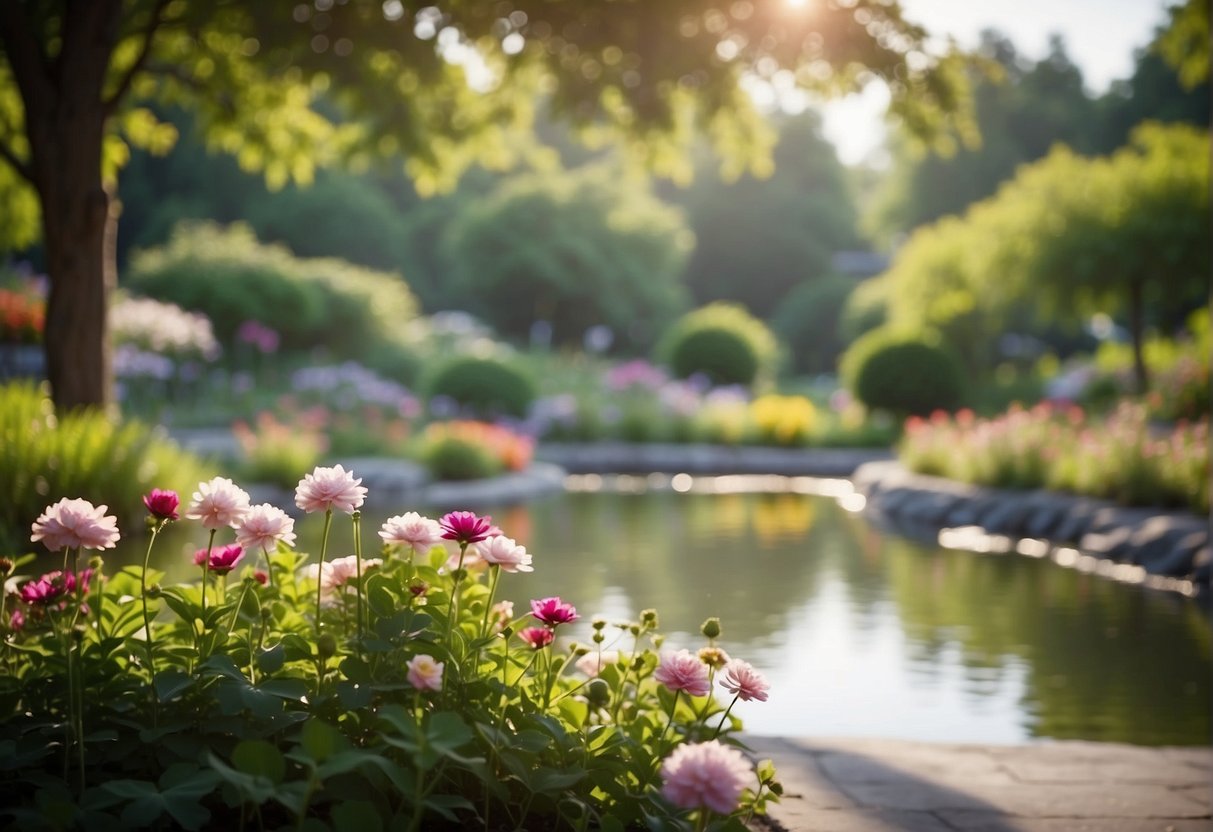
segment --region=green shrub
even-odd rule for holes
[[[782,342],[788,346],[793,367],[798,371],[816,373],[832,372],[844,347],[839,321],[843,310],[856,286],[856,280],[843,276],[828,275],[803,282],[790,291],[781,302],[772,320],[772,326]]]
[[[885,410],[898,414],[925,414],[937,409],[950,410],[960,405],[963,397],[963,375],[959,363],[951,353],[914,335],[879,328],[869,333],[855,342],[842,358],[842,373],[845,384],[858,399],[871,409]]]
[[[392,376],[407,375],[410,366],[398,356],[406,347],[401,338],[401,325],[416,316],[416,303],[405,282],[395,275],[364,269],[336,259],[300,259],[281,246],[260,244],[247,226],[238,224],[224,228],[209,222],[179,224],[167,245],[136,254],[123,282],[140,293],[208,315],[221,342],[231,344],[241,324],[252,318],[280,333],[283,348],[310,350],[321,344],[340,358],[369,358],[388,350],[395,356],[388,363],[405,368]],[[380,372],[393,369],[377,365]]]
[[[524,417],[536,395],[535,384],[525,373],[512,364],[490,357],[461,356],[439,366],[422,385],[428,399],[440,396],[449,397],[461,407],[483,417],[503,416]]]
[[[706,375],[714,384],[732,384],[751,385],[758,381],[768,380],[774,373],[777,356],[777,344],[774,336],[766,325],[739,306],[726,303],[713,303],[691,312],[679,319],[663,338],[658,351],[659,358],[665,362],[676,376],[685,378],[699,373]]]
[[[297,421],[293,423],[281,421],[270,411],[262,411],[257,416],[254,427],[242,422],[233,423],[232,430],[243,452],[240,476],[252,482],[269,483],[292,490],[300,480],[300,471],[310,470],[318,464],[328,445],[324,435],[314,428]]]
[[[106,504],[123,526],[138,523],[144,512],[141,497],[153,487],[177,489],[185,498],[206,473],[203,464],[148,426],[134,421],[119,422],[97,411],[80,411],[61,418],[55,416],[46,391],[27,382],[0,387],[0,514],[0,547],[11,552],[27,548],[31,524],[46,507],[64,497],[86,499],[95,504]]]
[[[502,466],[488,447],[471,439],[450,435],[446,435],[426,441],[419,455],[421,461],[434,478],[441,481],[461,481],[488,478],[501,472]]]

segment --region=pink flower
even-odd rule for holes
[[[411,546],[414,553],[423,555],[429,552],[432,547],[439,544],[442,539],[442,531],[437,521],[412,511],[389,518],[383,524],[379,534],[385,543]]]
[[[519,638],[536,650],[540,649],[550,644],[554,641],[554,635],[553,631],[545,627],[529,627],[522,630],[518,633]]]
[[[217,529],[236,525],[249,510],[249,495],[227,478],[215,477],[209,481],[200,483],[199,488],[193,495],[193,500],[186,513],[186,518],[199,520],[204,528]]]
[[[489,619],[491,631],[494,633],[500,633],[504,628],[514,617],[514,605],[512,601],[505,600],[497,603],[490,609]]]
[[[469,511],[456,511],[448,513],[441,518],[439,522],[442,532],[441,536],[445,539],[453,540],[462,545],[479,542],[493,535],[500,535],[502,531],[491,525],[491,516],[480,517]]]
[[[32,526],[31,542],[42,541],[49,551],[58,551],[66,547],[70,549],[84,548],[101,550],[114,547],[120,536],[116,524],[116,518],[105,514],[107,505],[95,506],[87,500],[63,498],[53,505],[46,508]]]
[[[37,579],[28,582],[20,588],[20,599],[31,606],[49,606],[62,598],[76,593],[77,585],[76,574],[70,571],[63,572],[57,570],[45,574]],[[93,569],[84,569],[80,574],[80,594],[87,594]]]
[[[564,602],[558,597],[550,597],[531,601],[532,614],[537,619],[550,627],[554,627],[563,623],[567,623],[577,620],[579,617],[574,606]]]
[[[268,582],[268,574],[263,570],[256,570],[253,577],[260,585],[265,586]]]
[[[225,575],[231,572],[244,555],[244,548],[238,543],[219,547],[215,547],[210,550],[209,565],[209,571],[216,575]],[[195,552],[193,563],[198,566],[203,566],[207,559],[208,548],[201,548]]]
[[[419,690],[441,691],[442,685],[444,663],[435,661],[432,656],[421,654],[414,657],[406,663],[408,670],[407,679],[412,686]]]
[[[271,548],[275,548],[280,541],[290,546],[295,542],[294,521],[282,510],[266,502],[249,509],[248,513],[235,525],[237,542],[247,549],[260,549],[266,552]]]
[[[360,485],[362,480],[354,478],[353,473],[345,471],[341,465],[331,467],[316,467],[312,473],[306,475],[297,486],[295,499],[297,507],[309,513],[336,509],[350,515],[363,504],[367,492],[366,488]]]
[[[597,676],[604,667],[619,662],[620,652],[615,650],[589,652],[577,660],[575,664],[576,669],[592,678]]]
[[[683,809],[706,808],[724,815],[732,813],[737,807],[742,791],[755,780],[750,765],[737,749],[722,745],[717,739],[702,743],[681,745],[662,763],[661,773],[664,783],[662,794],[670,802]]]
[[[703,696],[709,694],[710,688],[707,665],[700,661],[698,657],[683,649],[676,652],[668,651],[662,654],[659,666],[653,675],[655,679],[672,691],[684,691],[693,696]]]
[[[766,677],[744,660],[735,659],[728,662],[721,683],[727,691],[734,694],[743,701],[757,700],[766,702],[768,698],[769,683]]]
[[[21,609],[14,609],[10,617],[9,624],[10,630],[16,632],[22,630],[25,624],[25,616]]]
[[[178,509],[180,505],[180,500],[178,495],[175,491],[156,488],[143,497],[143,503],[151,515],[158,520],[170,520],[175,521],[179,519]]]
[[[326,603],[335,603],[337,591],[357,576],[357,566],[355,556],[351,555],[326,561],[321,569],[319,564],[309,564],[304,571],[304,576],[315,580],[319,572],[322,585],[321,590],[322,599]],[[378,567],[382,564],[382,559],[372,559],[362,558],[362,570],[364,577],[368,570]]]
[[[499,566],[503,571],[512,573],[521,572],[532,572],[532,557],[523,546],[518,545],[514,540],[502,535],[495,535],[475,545],[478,553],[485,562]]]

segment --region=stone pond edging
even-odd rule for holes
[[[1149,575],[1191,582],[1197,591],[1208,591],[1213,562],[1208,518],[1183,510],[1121,506],[1110,501],[1044,490],[1013,490],[982,487],[908,471],[897,461],[864,463],[851,476],[855,490],[866,498],[866,510],[898,530],[921,533],[949,529],[1000,536],[1003,550],[1017,549],[1040,556],[1054,550],[1054,559],[1075,562],[1083,555],[1104,559],[1109,563],[1138,567]],[[1033,541],[1035,545],[1023,547],[1021,541]]]

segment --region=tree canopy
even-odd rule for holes
[[[734,173],[761,164],[772,143],[742,80],[783,78],[800,86],[834,93],[854,89],[869,77],[881,77],[892,90],[891,110],[915,133],[945,135],[972,131],[965,114],[964,57],[933,50],[923,29],[904,19],[899,3],[880,0],[794,4],[748,0],[586,3],[534,0],[494,3],[454,0],[412,11],[400,0],[273,0],[191,3],[184,0],[61,0],[0,3],[0,156],[15,174],[0,184],[24,181],[36,191],[51,288],[47,309],[47,364],[53,395],[60,408],[105,403],[110,389],[105,307],[114,278],[115,174],[133,145],[170,151],[175,132],[156,118],[150,104],[191,110],[211,147],[235,155],[244,168],[260,170],[272,186],[311,181],[318,166],[341,162],[360,167],[379,157],[398,158],[423,192],[448,184],[473,161],[500,166],[511,162],[541,98],[589,141],[613,136],[637,162],[677,178],[691,171],[685,150],[699,131],[731,161]]]

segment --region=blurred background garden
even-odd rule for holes
[[[54,115],[26,47],[51,30],[38,48],[63,59],[57,101],[90,84],[68,78],[71,28],[49,4],[12,4],[0,17],[0,193],[6,221],[0,225],[0,540],[7,551],[23,550],[32,518],[60,495],[102,501],[130,525],[151,485],[189,491],[204,474],[290,487],[312,466],[374,456],[413,461],[438,480],[476,480],[526,468],[550,446],[602,442],[892,449],[911,470],[993,487],[1054,489],[1133,505],[1209,512],[1210,257],[1208,5],[1200,0],[1053,4],[756,0],[684,3],[622,15],[571,3],[412,4],[319,0],[251,6],[175,1],[122,3],[91,123]],[[1156,691],[1119,693],[1109,723],[1053,733],[1150,742],[1208,741],[1208,673],[1209,625],[1193,607],[1175,607],[1173,708],[1187,720],[1139,736],[1131,718]],[[1000,655],[1021,668],[1018,636],[990,622],[916,607],[912,560],[893,544],[877,594],[894,592],[930,654],[955,627],[973,686]],[[763,498],[748,498],[731,530],[792,527],[782,545],[804,545],[814,512],[786,505],[763,521]],[[171,441],[209,433],[231,438],[228,459],[189,454]],[[960,560],[932,567],[935,591],[970,601]],[[1057,670],[1005,671],[1058,702]],[[549,522],[536,538],[577,546],[553,530],[580,508],[536,508]],[[1032,576],[1013,581],[1016,609],[1036,609]],[[1133,621],[1152,600],[1099,600]],[[73,184],[75,152],[91,141],[99,153]],[[1071,575],[1061,595],[1086,597]]]

